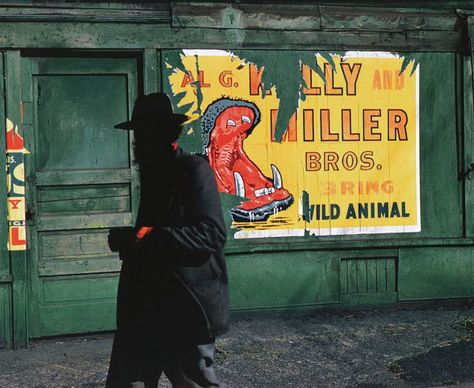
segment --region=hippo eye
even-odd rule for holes
[[[247,116],[242,116],[242,121],[243,123],[247,123],[250,124],[250,118]]]
[[[229,119],[227,122],[227,126],[236,126],[236,125],[235,121]]]

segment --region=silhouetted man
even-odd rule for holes
[[[175,143],[182,130],[182,124],[188,116],[173,113],[169,98],[164,93],[154,93],[137,98],[130,121],[116,125],[117,129],[134,130],[134,154],[140,170],[141,196],[137,220],[134,228],[112,228],[109,237],[109,244],[112,250],[119,251],[123,261],[119,285],[117,309],[117,331],[115,335],[106,387],[124,387],[135,386],[156,387],[160,376],[163,371],[176,387],[216,387],[223,386],[217,380],[213,369],[214,339],[228,329],[228,291],[227,274],[223,250],[226,237],[221,206],[213,171],[205,159],[183,152]]]

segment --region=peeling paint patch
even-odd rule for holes
[[[412,64],[412,68],[409,75],[411,77],[416,72],[417,68],[418,68],[420,55],[418,54],[411,54],[406,56],[405,56],[402,63],[400,71],[400,74],[403,74],[406,69]]]
[[[420,232],[418,122],[419,114],[417,58],[388,52],[338,52],[220,50],[214,56],[204,50],[186,50],[175,56],[179,66],[169,68],[169,89],[176,105],[192,118],[180,144],[192,143],[188,150],[206,154],[215,172],[220,191],[248,198],[247,202],[229,209],[234,219],[232,226],[238,230],[233,238],[270,237],[297,235],[324,235],[411,232]],[[291,199],[279,198],[283,187],[291,195]],[[411,76],[400,74],[405,69],[411,70]],[[214,107],[226,103],[225,107],[217,111]],[[250,211],[249,217],[236,209]],[[196,136],[199,124],[201,139]],[[295,198],[299,206],[291,206]],[[251,207],[258,202],[261,206]]]
[[[192,118],[184,124],[183,136],[179,139],[179,143],[182,147],[191,152],[201,152],[202,148],[202,140],[201,133],[198,129],[200,126],[199,106],[196,87],[196,83],[194,83],[194,93],[188,93],[184,92],[175,94],[171,90],[176,86],[171,82],[165,82],[164,88],[167,93],[173,96],[172,100],[173,107],[173,111],[177,113],[186,114]],[[164,70],[166,80],[171,80],[175,76],[180,75],[175,79],[182,78],[183,75],[190,75],[189,71],[183,63],[182,59],[186,57],[186,53],[196,55],[205,50],[185,50],[183,51],[171,51],[167,52],[164,61],[165,65]],[[195,82],[191,74],[190,83]],[[220,53],[220,50],[212,50],[217,52]]]
[[[23,137],[19,133],[18,126],[14,124],[11,120],[6,119],[6,156],[7,176],[8,228],[9,232],[8,245],[8,250],[13,251],[17,251],[26,250],[26,212],[25,187],[24,154],[30,153],[24,147]]]

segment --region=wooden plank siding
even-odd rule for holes
[[[189,2],[185,3],[177,2],[171,2],[172,26],[180,28],[186,27],[223,29],[227,28],[240,29],[261,29],[295,31],[299,30],[306,31],[343,31],[354,30],[377,31],[381,28],[385,31],[415,31],[419,30],[440,31],[456,31],[457,16],[452,12],[446,13],[418,10],[417,12],[399,7],[389,9],[380,7],[365,8],[361,7],[351,7],[298,4],[291,6],[279,4],[231,4],[227,2],[213,3]]]
[[[10,265],[9,252],[7,251],[8,231],[8,224],[5,222],[0,222],[0,276],[4,279],[8,278],[10,274]],[[5,102],[4,98],[5,94],[5,87],[3,82],[0,82],[0,135],[0,155],[6,155],[5,129]],[[7,219],[7,204],[5,200],[7,196],[7,186],[4,184],[0,184],[0,218],[2,221]],[[0,52],[0,74],[4,74],[4,54]],[[6,182],[6,168],[0,168],[0,182]]]
[[[12,340],[12,315],[11,292],[11,285],[5,283],[0,280],[0,349],[11,348]]]
[[[143,5],[131,8],[117,7],[86,7],[71,3],[55,4],[50,2],[45,4],[27,5],[0,5],[0,22],[10,21],[17,22],[25,21],[62,22],[100,22],[105,23],[109,22],[116,23],[135,23],[138,21],[141,23],[169,23],[170,19],[170,7],[166,4],[156,4],[151,7]]]
[[[130,29],[129,25],[106,23],[40,23],[26,22],[18,23],[6,22],[0,24],[0,47],[15,48],[20,42],[23,48],[76,49],[109,49],[138,50],[152,48],[160,49],[167,48],[223,48],[227,49],[246,48],[263,48],[322,50],[342,50],[347,49],[356,50],[382,48],[388,50],[431,51],[454,52],[462,45],[462,34],[457,31],[402,31],[396,32],[356,30],[352,31],[289,31],[273,30],[270,36],[259,30],[229,30],[229,33],[217,33],[213,28],[174,28],[143,24]],[[34,36],[29,31],[35,31]]]
[[[471,46],[470,55],[464,57],[463,65],[462,90],[462,119],[464,150],[464,160],[463,171],[467,170],[474,161],[474,50],[474,13],[468,20],[468,29]],[[466,214],[474,214],[474,180],[468,179],[464,181],[465,189],[465,209]],[[466,236],[470,237],[474,235],[474,217],[466,217]]]
[[[237,48],[324,49],[336,50],[349,49],[370,49],[382,47],[392,50],[454,51],[463,44],[460,17],[453,9],[435,12],[428,9],[331,6],[315,4],[243,4],[228,2],[170,2],[169,4],[112,6],[92,7],[50,6],[0,6],[0,47],[15,47],[15,43],[20,41],[23,48],[153,49],[168,48]],[[267,30],[271,35],[261,33]]]
[[[306,251],[294,253],[290,255],[281,254],[273,255],[257,253],[232,256],[228,258],[230,292],[232,308],[236,310],[279,308],[293,308],[326,304],[339,304],[339,252],[316,252]]]
[[[403,55],[418,55],[420,62],[420,132],[422,233],[360,236],[295,237],[229,241],[226,248],[233,310],[314,308],[331,305],[389,303],[474,296],[474,179],[459,183],[458,175],[474,162],[473,51],[467,49],[474,38],[474,7],[470,1],[401,1],[394,8],[392,3],[371,1],[301,2],[295,5],[288,2],[169,2],[152,4],[13,1],[0,5],[0,49],[5,52],[0,72],[5,74],[5,86],[0,82],[0,98],[9,118],[20,123],[20,101],[22,102],[26,147],[34,152],[26,157],[27,195],[36,216],[28,224],[28,251],[8,254],[5,242],[0,245],[0,347],[26,346],[29,337],[114,329],[115,294],[121,262],[106,244],[107,229],[113,226],[132,225],[137,212],[138,172],[129,159],[114,163],[116,155],[109,155],[110,164],[89,169],[78,145],[69,167],[59,149],[38,151],[37,141],[52,142],[59,127],[54,107],[65,98],[54,98],[37,119],[38,88],[66,91],[76,84],[71,75],[87,78],[92,72],[103,81],[111,75],[130,78],[123,91],[127,104],[117,122],[130,116],[136,94],[165,90],[168,81],[163,74],[167,52],[187,49],[260,50],[269,56],[276,52],[366,50],[399,52]],[[0,218],[6,219],[6,206],[0,202]],[[6,235],[6,224],[0,221],[0,238]],[[131,62],[118,71],[116,64],[122,60]],[[3,123],[0,154],[5,151]],[[4,185],[0,185],[0,201],[6,196]],[[37,134],[38,119],[43,124],[41,134]],[[133,140],[130,135],[126,144],[131,149]],[[0,180],[5,180],[5,173],[0,167]],[[107,89],[114,96],[113,81]],[[44,131],[51,120],[55,127]],[[6,122],[1,108],[0,122]]]
[[[10,255],[7,249],[8,235],[7,210],[7,203],[6,199],[7,193],[7,186],[1,183],[0,188],[0,280],[0,349],[11,347],[12,341],[12,308],[11,304],[12,290],[12,281],[10,261]],[[0,82],[0,155],[6,155],[5,132],[5,87],[4,82]],[[0,53],[0,74],[4,75],[4,54]],[[6,168],[0,168],[0,182],[6,182]]]
[[[83,184],[93,184],[97,182],[102,182],[103,184],[120,183],[129,183],[131,180],[131,174],[129,169],[98,169],[94,171],[77,169],[73,172],[61,170],[49,171],[38,171],[33,178],[36,184],[42,186],[72,185]]]
[[[132,139],[130,133],[113,129],[114,122],[127,120],[137,94],[138,60],[135,56],[107,56],[91,53],[79,56],[49,56],[45,53],[27,53],[22,58],[22,99],[31,112],[24,126],[33,151],[27,163],[27,173],[29,180],[27,200],[35,207],[35,215],[29,224],[28,266],[30,282],[29,305],[29,337],[36,337],[58,334],[113,329],[116,287],[121,263],[117,254],[110,251],[107,242],[108,227],[132,225],[136,214],[137,203],[136,169],[132,166],[130,152]]]
[[[27,315],[28,291],[26,253],[25,251],[12,251],[10,254],[12,264],[11,271],[13,283],[12,284],[12,323],[13,345],[16,348],[28,345],[28,320]],[[20,103],[21,99],[20,95],[21,91],[21,60],[19,50],[5,52],[6,94],[6,118],[10,119],[13,123],[21,123]],[[25,148],[28,148],[28,143],[25,143]]]

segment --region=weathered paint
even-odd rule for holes
[[[302,64],[315,68],[318,74],[322,74],[320,67],[314,53],[308,52],[295,53],[288,56],[286,52],[279,51],[270,56],[263,51],[253,51],[247,50],[242,52],[238,51],[235,54],[242,57],[246,61],[255,64],[258,71],[262,71],[261,80],[261,92],[263,97],[274,85],[280,101],[277,119],[275,126],[275,141],[281,142],[283,135],[287,128],[289,120],[297,109],[301,94],[301,88],[304,81],[301,69]]]
[[[28,320],[27,311],[28,291],[26,255],[24,250],[10,252],[12,282],[12,323],[13,347],[19,347],[27,345],[28,341]],[[6,115],[13,123],[22,123],[20,98],[21,84],[21,65],[20,52],[17,50],[5,53],[5,68],[6,82],[5,86],[6,100]],[[27,143],[25,143],[25,148],[29,148]]]
[[[25,192],[24,155],[30,153],[25,149],[23,138],[19,133],[18,126],[14,124],[11,120],[6,119],[6,146],[7,168],[7,190],[8,212],[8,225],[9,229],[8,250],[13,251],[17,251],[26,250],[27,245],[26,236],[26,211]]]
[[[419,75],[415,68],[402,74],[406,64],[414,62],[386,52],[348,52],[343,55],[274,51],[254,52],[253,56],[262,58],[263,63],[251,63],[232,52],[209,50],[184,50],[180,60],[185,70],[175,69],[168,78],[172,93],[179,96],[178,106],[187,107],[193,132],[201,131],[203,142],[201,152],[207,156],[216,176],[219,191],[247,199],[230,210],[235,222],[234,226],[239,232],[233,234],[233,238],[304,236],[306,231],[313,235],[420,232],[419,162]],[[275,79],[268,77],[270,85],[266,86],[264,77],[268,63]],[[278,120],[284,111],[283,130],[278,140]],[[302,192],[311,193],[308,203],[302,204]],[[297,105],[290,107],[294,102],[285,95],[295,96]]]
[[[28,241],[32,248],[27,261],[24,252],[11,252],[11,257],[0,251],[0,343],[14,340],[16,346],[25,345],[28,337],[109,329],[113,328],[114,297],[119,263],[107,250],[105,243],[106,226],[132,223],[136,210],[136,201],[128,201],[125,187],[130,187],[132,199],[137,191],[136,172],[126,166],[112,170],[97,168],[90,171],[83,155],[94,151],[86,146],[74,155],[60,156],[61,150],[53,149],[50,161],[40,149],[37,161],[49,171],[39,171],[32,156],[39,151],[33,134],[37,124],[34,106],[34,77],[51,76],[58,62],[49,56],[89,57],[76,67],[85,68],[98,61],[92,52],[98,52],[103,59],[127,56],[140,59],[135,64],[137,91],[171,90],[167,84],[170,68],[182,68],[181,49],[230,49],[262,69],[265,87],[278,86],[292,88],[276,131],[279,139],[300,95],[294,87],[308,87],[299,74],[289,76],[278,67],[298,68],[301,61],[314,63],[314,52],[336,52],[354,50],[400,51],[406,60],[406,77],[415,67],[409,63],[414,58],[420,69],[420,172],[422,231],[405,235],[297,237],[251,240],[230,240],[227,246],[233,309],[289,308],[348,303],[381,303],[410,300],[472,296],[473,197],[471,181],[458,182],[457,177],[472,161],[472,60],[463,55],[468,37],[464,20],[474,9],[471,2],[399,2],[406,8],[389,9],[371,1],[355,3],[309,4],[311,13],[303,6],[260,4],[222,3],[209,13],[210,5],[178,3],[140,6],[68,3],[63,7],[38,8],[25,2],[19,7],[0,7],[0,48],[7,50],[5,71],[7,116],[0,114],[1,123],[7,117],[25,129],[25,146],[33,153],[25,156],[28,204],[34,204],[37,216],[29,220]],[[180,144],[188,151],[202,151],[201,132],[189,123]],[[223,207],[228,209],[238,206],[243,199],[223,193]],[[67,168],[76,164],[84,169],[65,174],[55,171],[53,161]],[[40,121],[59,120],[50,100],[48,112],[42,112]],[[182,94],[175,99],[175,109],[185,113],[189,108]],[[284,59],[284,50],[302,53],[296,58]],[[76,232],[69,230],[72,221],[83,228]],[[41,140],[52,142],[42,126]],[[225,212],[226,221],[232,234],[230,212]],[[90,52],[68,53],[68,49],[86,49]],[[43,56],[39,69],[34,64],[38,55]],[[208,16],[213,20],[212,26],[202,24]],[[24,102],[24,117],[20,116],[20,101]],[[202,114],[205,108],[202,100],[197,110]],[[195,60],[193,71],[202,70]],[[131,92],[127,108],[134,104]],[[454,9],[462,7],[469,9],[458,13]],[[268,56],[268,50],[283,53]],[[61,98],[68,98],[67,92],[60,91]],[[6,214],[6,199],[0,209]],[[186,27],[184,23],[196,23],[196,27]],[[321,68],[314,66],[316,73],[322,74]]]
[[[459,297],[472,297],[474,290],[474,260],[472,247],[465,248],[441,248],[426,250],[422,248],[405,248],[400,250],[399,257],[399,268],[398,272],[399,292],[399,300],[404,301],[430,299],[441,299]]]
[[[91,56],[87,58],[45,57],[22,58],[22,82],[21,97],[23,104],[30,107],[31,115],[24,124],[25,134],[35,152],[26,162],[26,174],[30,178],[27,193],[27,202],[36,209],[36,216],[29,221],[30,248],[28,252],[28,266],[31,290],[29,301],[29,335],[34,337],[59,334],[67,327],[66,332],[109,330],[114,328],[115,293],[120,262],[117,255],[109,251],[106,238],[108,227],[132,225],[136,212],[137,174],[131,155],[131,140],[128,133],[113,128],[114,124],[128,118],[137,92],[138,61],[134,58],[104,58]],[[150,67],[147,77],[147,88],[156,87],[156,55],[151,55],[147,62]],[[97,316],[95,321],[86,317]]]
[[[460,59],[462,70],[462,86],[458,101],[462,101],[462,115],[459,124],[460,130],[463,135],[461,147],[464,151],[464,159],[459,172],[464,172],[467,166],[474,162],[474,139],[473,135],[474,127],[474,119],[473,72],[472,54],[466,58],[461,57]],[[469,179],[464,180],[465,206],[464,211],[468,214],[474,214],[474,180]],[[474,235],[474,217],[465,217],[465,235],[471,237]]]
[[[462,36],[459,31],[408,31],[392,32],[363,30],[337,31],[271,31],[271,36],[258,30],[239,30],[227,29],[217,34],[215,29],[206,28],[188,29],[174,29],[157,25],[140,25],[135,29],[126,24],[100,23],[38,23],[28,22],[16,23],[6,22],[0,24],[0,47],[9,48],[19,47],[17,42],[22,42],[22,47],[34,49],[43,48],[66,49],[102,49],[129,50],[183,48],[252,49],[256,48],[265,49],[318,50],[369,50],[380,49],[398,51],[408,50],[415,51],[454,52],[460,45]],[[35,31],[34,36],[28,31]]]
[[[12,298],[12,281],[10,261],[10,256],[7,249],[8,245],[8,239],[9,235],[8,222],[4,222],[8,219],[7,188],[7,184],[0,184],[0,278],[0,348],[9,348],[12,344],[12,306],[11,302]],[[4,83],[0,81],[0,123],[5,123],[5,90]],[[6,156],[6,144],[5,137],[6,129],[2,124],[0,127],[0,155]],[[0,168],[0,182],[6,182],[6,168]],[[4,74],[4,53],[0,54],[0,74]],[[1,162],[0,166],[4,166]]]
[[[302,251],[289,254],[276,254],[248,253],[228,257],[229,277],[232,309],[237,310],[280,308],[290,308],[328,304],[339,304],[339,253],[330,251],[320,252]]]
[[[339,268],[339,275],[340,295],[341,303],[354,304],[389,303],[395,303],[398,299],[397,265],[398,263],[398,250],[379,250],[375,251],[366,249],[367,250],[356,252],[346,252],[341,254]]]
[[[183,111],[197,119],[191,121],[189,125],[192,129],[187,131],[187,133],[182,139],[184,144],[194,143],[193,150],[197,149],[199,152],[203,152],[204,148],[200,138],[196,136],[196,133],[203,124],[202,119],[202,108],[198,106],[202,105],[202,97],[198,105],[191,91],[199,90],[201,94],[206,93],[206,105],[214,98],[227,90],[223,87],[219,89],[217,77],[212,71],[217,71],[220,75],[224,74],[223,69],[212,70],[209,64],[203,65],[206,63],[218,63],[220,57],[216,57],[210,62],[213,55],[223,55],[223,58],[228,57],[231,64],[227,67],[232,67],[234,74],[235,82],[244,82],[238,76],[237,72],[247,69],[245,62],[241,63],[242,60],[236,56],[230,56],[230,53],[222,52],[194,51],[185,50],[179,61],[179,69],[175,68],[174,72],[170,71],[172,65],[168,61],[166,64],[166,71],[170,84],[165,90],[177,93],[179,98],[175,101],[176,105],[182,109],[188,109]],[[413,91],[412,96],[414,99],[418,99],[418,94],[420,94],[421,104],[421,108],[414,107],[409,119],[413,124],[412,130],[415,131],[415,127],[418,117],[418,110],[420,110],[420,120],[426,123],[432,121],[432,126],[424,126],[422,129],[422,137],[428,142],[433,141],[433,144],[439,145],[443,144],[443,147],[451,147],[455,153],[457,149],[456,138],[450,137],[449,133],[443,130],[443,134],[434,133],[432,129],[437,126],[441,131],[442,120],[450,120],[449,117],[453,117],[457,114],[453,104],[449,105],[451,102],[454,104],[455,99],[448,98],[448,104],[447,104],[443,95],[438,98],[432,96],[437,93],[428,92],[424,92],[424,88],[430,88],[432,84],[430,80],[432,80],[433,74],[437,74],[448,69],[455,70],[455,63],[452,56],[438,54],[432,56],[425,54],[415,54],[407,53],[404,60],[400,59],[398,63],[398,68],[400,73],[404,70],[409,69],[401,77],[406,77],[407,83],[411,81],[415,85],[419,84],[416,80],[418,76],[415,77],[415,72],[419,67],[419,63],[422,62],[426,72],[422,72],[421,79],[422,86],[420,92]],[[446,178],[454,183],[449,189],[444,188],[452,193],[450,195],[453,200],[450,204],[459,208],[462,206],[460,202],[459,191],[460,187],[455,179],[457,175],[457,166],[450,157],[446,155],[446,162],[440,162],[443,168],[438,168],[438,173],[442,173],[448,168],[454,170],[454,174]],[[439,236],[447,234],[459,233],[458,236],[462,234],[462,221],[459,222],[457,226],[453,224],[445,228],[443,233],[439,234],[435,230],[443,225],[433,222],[421,223],[426,226],[418,237],[426,237],[438,235]],[[301,95],[302,87],[309,87],[301,79],[297,82],[286,82],[282,75],[277,80],[281,82],[274,89],[270,89],[274,95],[276,90],[279,97],[291,87],[295,89],[297,96]],[[432,192],[425,190],[422,195],[424,197],[422,203],[422,218],[429,220],[437,213],[445,209],[433,210],[432,206],[436,206],[434,202],[427,195],[432,196]],[[258,54],[265,58],[266,63],[273,62],[278,63],[282,56],[289,57],[294,56],[293,61],[297,64],[300,52],[290,52],[286,51],[282,53],[270,51],[265,51]],[[445,89],[447,92],[451,91],[451,96],[455,96],[455,81],[454,77],[446,77],[445,75],[443,82],[446,82]],[[258,149],[251,155],[261,161],[257,164],[262,168],[265,168],[266,161],[262,163],[261,158],[265,155],[266,149],[271,146],[268,145],[261,149]],[[268,122],[258,129],[261,134],[257,146],[262,146],[265,142],[266,133],[269,132]],[[438,120],[434,119],[432,113],[432,107],[439,104],[440,110],[444,112],[444,116]],[[206,62],[206,56],[201,56],[202,68],[201,72],[196,72],[194,65],[196,62],[196,56],[199,60],[199,54],[206,55],[211,55],[211,58]],[[415,181],[410,183],[406,183],[409,187],[416,188],[418,184],[417,181],[418,168],[414,167],[411,175]],[[235,98],[243,97],[239,94],[240,88],[229,88],[227,93]],[[262,103],[273,97],[266,94],[264,87],[258,90],[263,94]],[[446,207],[446,218],[454,220],[452,214],[462,214],[458,211],[451,212]],[[381,70],[373,74],[379,74],[380,87],[387,82],[385,78],[382,83],[381,76],[386,74]],[[412,160],[418,160],[418,152],[415,147],[411,153]],[[408,214],[408,210],[403,203],[399,206],[399,210]],[[395,164],[398,166],[403,166],[403,170],[407,171],[407,165],[400,161]],[[412,209],[417,209],[419,200],[412,201]],[[439,136],[444,137],[444,143],[439,143]],[[291,173],[287,172],[283,176],[290,174],[295,174],[295,169],[293,168]],[[416,232],[416,229],[411,230],[407,227],[406,232]],[[425,171],[431,168],[432,164],[425,166]],[[314,61],[315,57],[313,52],[305,55],[311,55]],[[183,62],[186,57],[186,66],[183,70]],[[427,104],[423,103],[424,98],[431,102]],[[258,67],[255,67],[254,73],[258,74]],[[282,152],[279,152],[274,154],[278,158]],[[214,94],[211,93],[212,85],[214,85]],[[425,209],[429,210],[429,214],[424,214]],[[297,198],[301,197],[301,193],[297,192]],[[188,90],[188,95],[186,96],[183,91]],[[443,62],[446,62],[442,67],[438,65]],[[434,182],[427,183],[432,187]],[[258,247],[259,243],[255,243],[256,250]],[[412,139],[417,137],[414,132]],[[288,62],[282,62],[284,67]],[[278,90],[283,90],[283,93],[278,93]],[[298,73],[301,74],[300,68],[298,68]],[[349,55],[357,55],[357,53],[352,53]],[[287,121],[285,129],[289,126]],[[422,174],[422,179],[427,176]],[[380,232],[388,231],[380,229]],[[165,57],[169,56],[167,51]],[[177,56],[174,52],[174,57],[177,58]],[[427,151],[426,147],[422,152]],[[253,245],[250,241],[249,246]],[[273,58],[275,54],[277,59]],[[301,214],[304,214],[304,208]],[[381,53],[379,56],[384,57]],[[407,96],[402,99],[406,100]],[[244,95],[247,95],[244,90]],[[372,88],[372,81],[370,85]],[[261,97],[256,96],[257,99]],[[221,99],[222,103],[225,101]],[[419,232],[419,225],[417,228]],[[230,102],[226,102],[228,105]],[[236,194],[235,190],[233,193]],[[248,237],[250,237],[251,232]],[[309,220],[309,211],[308,218]]]

